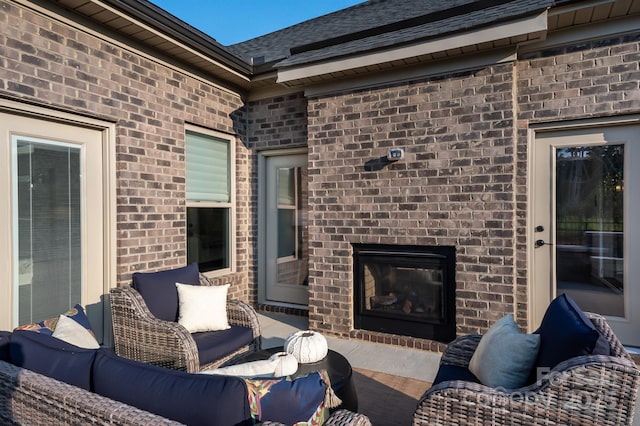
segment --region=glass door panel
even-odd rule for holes
[[[19,324],[33,323],[56,315],[81,302],[81,199],[80,148],[31,138],[15,138],[16,166],[16,186],[14,195],[17,221],[17,264],[14,269],[18,272],[17,305],[17,318]]]
[[[308,304],[308,249],[306,231],[306,216],[308,211],[307,190],[306,155],[292,155],[288,156],[267,157],[266,162],[265,215],[266,219],[265,240],[265,299],[269,301],[297,304]]]
[[[593,146],[560,147],[556,149],[556,264],[556,278],[557,294],[568,293],[585,311],[598,312],[604,315],[625,317],[624,290],[624,164],[624,145]]]

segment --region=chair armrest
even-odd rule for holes
[[[325,426],[371,426],[371,423],[368,417],[362,414],[349,411],[345,409],[340,409],[333,412],[323,424]],[[258,423],[263,426],[285,426],[284,424],[277,422],[270,421]]]
[[[239,326],[243,326],[252,329],[254,339],[257,339],[261,337],[261,328],[257,314],[254,308],[244,302],[237,300],[229,300],[227,303],[227,313],[229,324]],[[256,349],[259,350],[260,346]]]
[[[513,390],[494,388],[471,382],[457,381],[444,382],[432,387],[422,396],[414,413],[413,425],[437,424],[442,425],[467,424],[472,421],[476,424],[519,424],[570,425],[609,425],[630,424],[640,382],[640,370],[629,360],[619,357],[593,355],[573,358],[558,365],[544,378],[529,386]]]
[[[198,372],[200,368],[197,346],[191,335],[184,327],[177,323],[158,319],[149,310],[141,295],[133,287],[126,286],[110,289],[110,299],[115,347],[116,354],[127,358],[168,368],[190,372]]]
[[[340,409],[333,412],[323,425],[328,426],[340,426],[344,425],[355,426],[370,426],[372,425],[368,417],[363,414],[352,412],[348,410],[344,409]]]
[[[233,299],[227,301],[227,315],[229,324],[232,325],[247,327],[252,329],[255,345],[252,350],[261,350],[261,329],[257,313],[253,307],[242,301]],[[207,286],[217,285],[213,281],[201,273],[200,276],[200,285]]]
[[[457,338],[448,345],[443,354],[440,361],[440,364],[454,365],[467,368],[472,357],[481,339],[482,335],[465,335]]]

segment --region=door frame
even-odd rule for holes
[[[36,120],[86,128],[100,132],[103,171],[102,176],[102,185],[103,197],[102,201],[104,222],[102,231],[104,244],[102,257],[103,267],[102,275],[103,281],[101,302],[103,325],[102,330],[94,330],[99,340],[106,345],[112,345],[111,319],[110,308],[107,295],[110,289],[117,286],[116,279],[117,275],[116,204],[116,124],[106,121],[10,100],[0,99],[0,112],[10,115],[17,115]],[[13,241],[12,220],[5,220],[0,225],[0,241]],[[12,258],[0,258],[0,270],[7,271],[13,278],[14,274]],[[11,182],[11,166],[4,171],[0,171],[3,175],[0,179],[5,182]],[[11,143],[4,147],[0,147],[3,153],[9,156]],[[0,211],[0,217],[6,214]],[[11,135],[5,135],[9,140]]]
[[[301,308],[301,305],[283,302],[270,301],[266,298],[267,288],[266,245],[267,245],[266,232],[267,217],[266,216],[266,204],[267,182],[266,176],[267,170],[267,161],[269,157],[286,156],[308,154],[308,147],[296,147],[298,148],[270,150],[258,152],[258,207],[257,230],[258,237],[257,256],[257,275],[258,303],[279,306]]]
[[[632,125],[640,125],[640,114],[622,116],[548,123],[531,124],[527,131],[527,150],[528,154],[527,165],[527,194],[528,204],[526,214],[527,230],[526,228],[527,248],[526,254],[527,262],[527,294],[529,305],[527,314],[528,332],[532,332],[538,327],[539,319],[547,308],[547,304],[538,299],[538,291],[535,287],[536,270],[534,257],[535,253],[534,243],[536,239],[534,207],[535,159],[535,146],[537,134],[553,132],[566,132],[596,128]],[[554,290],[549,286],[549,292]],[[550,273],[554,272],[552,267]]]

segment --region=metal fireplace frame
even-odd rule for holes
[[[354,288],[354,325],[356,329],[428,339],[446,343],[452,341],[456,336],[456,326],[455,321],[456,311],[455,288],[456,248],[451,246],[386,245],[379,244],[353,244]],[[443,277],[442,297],[443,301],[441,320],[431,320],[427,318],[413,318],[409,316],[387,312],[379,312],[366,308],[366,300],[363,278],[365,262],[360,260],[365,260],[385,262],[393,266],[408,267],[419,267],[427,263],[437,262],[441,264]]]

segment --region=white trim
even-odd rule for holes
[[[377,87],[387,84],[396,84],[428,77],[475,69],[487,66],[515,61],[517,57],[515,47],[506,49],[502,49],[486,53],[465,55],[453,60],[448,59],[440,60],[403,69],[400,71],[396,70],[377,74],[372,76],[368,75],[308,86],[305,90],[305,96],[310,97],[324,95],[349,90],[359,90]]]
[[[610,19],[605,22],[584,24],[566,29],[549,32],[545,40],[522,43],[518,50],[518,54],[528,53],[546,49],[569,45],[573,45],[577,43],[634,32],[640,30],[640,19],[636,16],[632,16],[616,19]]]
[[[302,79],[311,78],[329,74],[392,62],[469,46],[533,33],[546,32],[547,28],[547,10],[538,15],[495,25],[489,27],[452,36],[446,36],[430,40],[426,42],[403,47],[390,49],[380,52],[364,54],[307,65],[295,66],[278,72],[277,83],[287,83]]]

